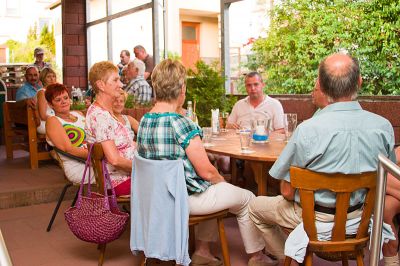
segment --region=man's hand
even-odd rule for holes
[[[240,127],[240,125],[235,123],[227,123],[226,126],[227,129],[239,129]]]
[[[295,190],[291,185],[290,182],[288,182],[284,180],[282,180],[280,184],[280,190],[282,195],[285,199],[289,201],[293,201],[294,200]]]
[[[36,109],[36,98],[32,97],[34,98],[30,98],[26,99],[26,102],[29,107],[33,109]]]

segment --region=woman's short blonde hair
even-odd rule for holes
[[[46,67],[41,70],[39,75],[39,79],[42,83],[44,87],[48,85],[49,84],[45,84],[45,80],[48,74],[55,74],[53,75],[57,76],[55,72],[55,71],[48,67]]]
[[[95,93],[98,93],[99,89],[96,83],[97,81],[101,80],[105,82],[107,81],[110,76],[113,72],[118,72],[118,67],[116,66],[112,63],[108,61],[103,61],[96,63],[90,68],[89,75],[89,81]]]
[[[155,91],[157,101],[158,100],[165,101],[169,102],[178,98],[183,86],[186,84],[186,70],[180,61],[167,59],[158,64],[154,69],[152,73],[151,78],[152,84]]]

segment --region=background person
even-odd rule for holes
[[[29,66],[28,66],[25,72],[25,83],[17,90],[16,95],[16,101],[20,101],[26,99],[27,99],[27,103],[31,108],[36,109],[36,104],[37,100],[36,95],[38,90],[42,88],[41,84],[39,82],[39,72],[36,66],[32,65],[31,65]]]
[[[106,61],[102,61],[94,64],[89,71],[89,80],[96,95],[96,99],[88,109],[86,117],[85,131],[88,143],[101,143],[106,159],[106,165],[110,174],[111,181],[117,195],[130,195],[132,161],[134,158],[135,145],[129,134],[129,132],[125,126],[119,122],[117,118],[113,113],[113,103],[116,98],[120,96],[122,84],[118,72],[118,68],[110,62]]]
[[[119,69],[119,75],[122,76],[122,71],[125,65],[126,66],[130,61],[130,52],[127,50],[122,50],[120,54],[120,61],[117,65]]]
[[[240,188],[225,182],[223,178],[209,161],[201,140],[201,131],[197,125],[187,117],[177,114],[176,110],[185,100],[186,87],[185,83],[186,77],[185,67],[178,61],[167,59],[157,65],[152,75],[152,80],[157,96],[157,101],[151,111],[141,119],[137,138],[138,152],[141,157],[154,160],[165,160],[183,159],[184,168],[189,200],[190,213],[196,215],[208,214],[228,208],[230,212],[236,215],[244,245],[247,253],[252,254],[248,265],[266,265],[269,258],[262,253],[264,246],[263,240],[249,219],[247,205],[254,196],[252,192]],[[209,242],[214,240],[217,235],[215,221],[211,221],[199,225],[198,229],[196,249],[192,258],[192,265],[221,265],[222,263],[211,254]]]
[[[151,82],[151,75],[154,68],[154,61],[153,56],[149,55],[146,51],[144,47],[142,45],[138,45],[134,47],[134,53],[136,58],[144,62],[145,66],[145,71],[143,75],[145,80],[147,80],[150,84]]]
[[[124,90],[129,94],[133,94],[135,97],[135,101],[141,104],[145,104],[151,102],[152,98],[152,89],[143,76],[144,74],[145,66],[143,62],[139,59],[135,59],[127,65],[127,67],[125,76],[129,81],[127,85],[125,86]]]
[[[46,138],[48,143],[53,146],[66,153],[83,159],[87,159],[88,152],[85,137],[85,133],[84,129],[85,123],[85,117],[79,111],[70,111],[71,101],[68,90],[64,85],[57,83],[48,86],[44,94],[49,105],[56,114],[47,118],[46,125]],[[74,183],[80,183],[82,178],[85,167],[85,163],[82,162],[60,153],[57,153],[62,161],[63,168],[67,179]],[[90,181],[93,183],[95,179],[94,178]],[[88,183],[86,179],[84,183]]]
[[[135,134],[138,130],[139,122],[135,119],[129,115],[126,115],[122,114],[126,100],[127,100],[127,93],[123,91],[121,91],[120,95],[116,98],[115,99],[113,103],[113,112],[116,117],[120,123],[122,123],[127,129],[132,140],[134,140]]]
[[[45,93],[46,87],[52,84],[56,84],[56,73],[50,68],[45,68],[40,72],[39,77],[39,79],[43,86],[43,88],[42,88],[37,91],[37,107],[39,115],[41,122],[40,126],[37,128],[37,132],[41,134],[46,134],[45,124],[47,119],[49,116],[53,116],[55,114],[52,108],[49,106],[45,97]]]
[[[39,72],[43,70],[41,69],[47,68],[51,68],[51,65],[48,63],[44,62],[44,49],[40,47],[38,47],[34,49],[34,53],[35,61],[33,64],[34,65],[37,67]]]

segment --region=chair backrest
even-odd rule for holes
[[[30,163],[32,169],[38,168],[38,161],[51,159],[49,152],[38,150],[38,143],[46,143],[45,135],[41,135],[37,133],[37,127],[40,123],[40,119],[38,117],[38,112],[29,107],[26,100],[16,102],[14,101],[10,101],[3,103],[4,127],[7,159],[13,159],[13,150],[22,149],[30,152]],[[17,135],[27,136],[27,138],[14,139]]]
[[[102,167],[102,159],[104,158],[104,154],[103,149],[101,145],[101,143],[95,143],[93,147],[92,152],[91,158],[93,170],[95,175],[96,184],[98,193],[103,194],[104,194],[103,187],[104,189],[104,175]]]
[[[370,218],[373,210],[376,188],[376,172],[369,172],[358,174],[344,174],[336,173],[332,174],[320,173],[292,166],[290,169],[290,181],[292,186],[299,189],[304,227],[310,241],[318,241],[315,223],[314,198],[314,192],[321,189],[328,190],[336,193],[336,212],[334,220],[334,225],[332,233],[332,241],[344,241],[346,238],[346,231],[345,229],[351,193],[359,189],[365,188],[367,190],[360,223],[355,239],[361,239],[368,236],[368,227],[370,222]]]

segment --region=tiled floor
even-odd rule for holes
[[[0,209],[0,228],[2,232],[14,266],[54,266],[97,265],[98,251],[95,244],[86,243],[78,239],[71,233],[64,220],[63,213],[71,203],[71,201],[65,201],[62,206],[50,232],[45,231],[56,202],[5,209]],[[36,170],[30,170],[28,166],[28,160],[24,153],[20,153],[21,158],[10,161],[5,160],[4,147],[0,146],[0,195],[5,195],[11,191],[16,193],[32,189],[39,190],[51,186],[58,186],[60,191],[64,182],[61,170],[55,165],[51,163],[40,164],[40,168]],[[134,258],[129,249],[129,227],[121,238],[107,245],[106,251],[105,266],[110,265],[134,265]],[[246,266],[248,257],[245,253],[236,221],[233,217],[225,220],[226,231],[230,252],[232,266]],[[331,263],[315,258],[314,265],[340,265],[340,263]],[[217,255],[221,256],[217,243],[213,248]],[[356,265],[352,261],[349,265]]]

